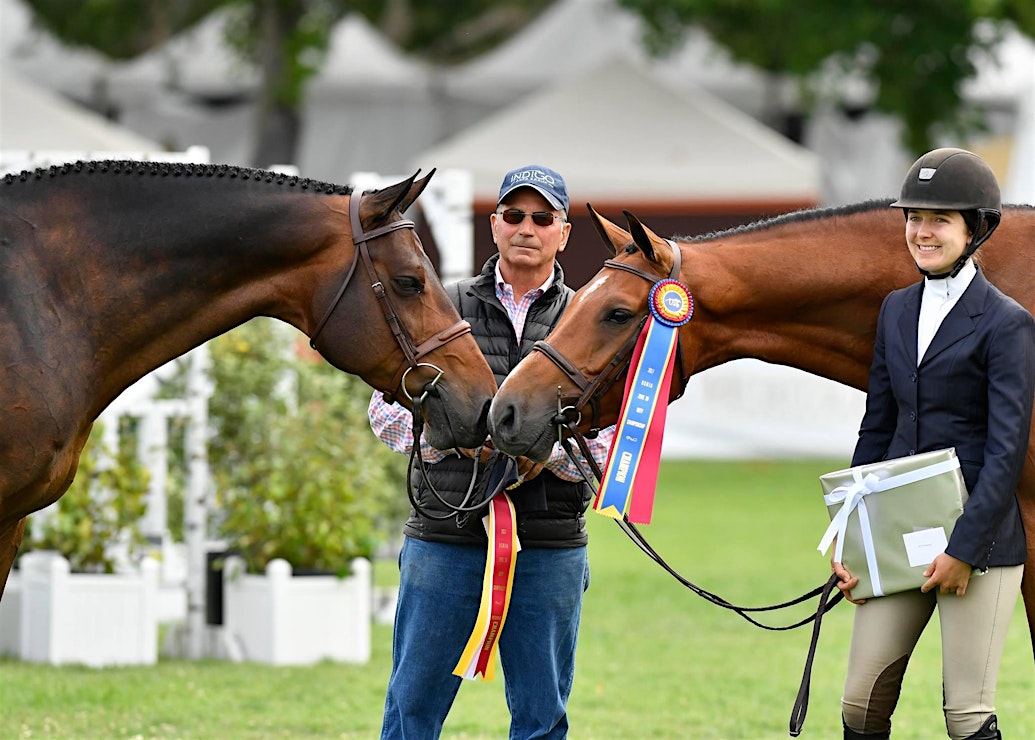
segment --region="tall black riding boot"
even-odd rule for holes
[[[865,734],[856,732],[850,728],[843,721],[844,735],[844,740],[889,740],[890,736],[890,732],[875,733]]]
[[[997,715],[991,714],[982,725],[977,732],[968,737],[966,740],[1002,740],[1002,736],[998,728]]]

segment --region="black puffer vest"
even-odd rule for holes
[[[490,258],[478,276],[446,286],[462,317],[471,323],[473,336],[500,384],[535,343],[545,338],[562,314],[574,291],[563,283],[563,270],[555,263],[553,285],[530,307],[519,347],[516,341],[514,329],[495,292],[495,268],[499,254]],[[509,492],[518,515],[518,534],[523,548],[562,548],[582,546],[587,543],[584,514],[591,500],[592,492],[587,484],[564,481],[544,469],[536,478]],[[483,511],[464,518],[463,526],[458,525],[456,516],[440,520],[429,519],[412,509],[404,528],[405,535],[432,541],[486,545],[487,537],[481,520]],[[429,467],[429,476],[440,496],[455,505],[462,501],[471,480],[473,461],[465,457],[451,456]],[[448,511],[430,492],[418,469],[412,473],[418,505],[434,516]]]

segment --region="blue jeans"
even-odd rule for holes
[[[393,666],[386,697],[382,739],[424,740],[438,737],[462,680],[452,673],[471,634],[478,613],[486,554],[485,548],[425,541],[407,537],[400,553],[400,582],[393,641]],[[529,549],[518,552],[511,602],[499,645],[506,700],[511,714],[510,739],[515,740],[531,738],[564,738],[567,734],[566,704],[573,684],[576,644],[583,594],[589,583],[589,567],[586,547],[556,549]]]

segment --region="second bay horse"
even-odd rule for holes
[[[681,362],[675,367],[668,400],[676,398],[691,375],[735,359],[751,358],[794,367],[865,391],[880,305],[887,292],[916,282],[921,278],[904,244],[904,222],[901,210],[877,201],[843,207],[802,211],[717,233],[673,241],[681,261],[676,270],[674,249],[627,212],[628,231],[590,211],[597,227],[615,257],[576,293],[563,317],[545,341],[510,374],[499,390],[490,409],[489,426],[494,446],[509,454],[545,460],[556,438],[559,401],[581,413],[578,429],[583,433],[618,421],[632,341],[647,313],[648,292],[653,282],[673,275],[689,288],[695,305],[691,320],[679,329]],[[1000,228],[976,254],[988,279],[1030,311],[1035,311],[1035,207],[1005,207]],[[1018,496],[1028,540],[1028,558],[1022,589],[1032,643],[1035,648],[1035,435],[1031,436]]]
[[[94,420],[123,390],[154,369],[255,316],[276,317],[305,333],[327,361],[409,406],[419,398],[428,442],[440,448],[477,447],[485,438],[487,409],[496,386],[491,370],[443,288],[410,222],[400,215],[417,199],[434,172],[362,195],[349,188],[265,171],[218,165],[98,161],[54,167],[0,177],[0,596],[18,549],[28,515],[58,500],[71,483]]]

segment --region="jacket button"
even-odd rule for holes
[[[915,383],[916,382],[918,377],[917,373],[913,372],[910,376],[910,380]]]
[[[909,418],[911,421],[915,421],[916,419],[916,413],[914,412],[910,412],[909,417]]]
[[[911,456],[916,454],[916,450],[915,449],[911,449],[908,454]]]

